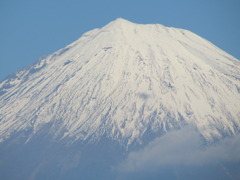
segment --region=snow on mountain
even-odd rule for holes
[[[197,35],[189,31],[181,29],[166,27],[158,24],[146,25],[135,24],[123,19],[118,19],[99,29],[95,29],[84,34],[81,38],[64,48],[40,60],[34,65],[17,72],[0,83],[0,141],[4,141],[17,133],[24,132],[28,141],[40,131],[47,126],[49,127],[48,135],[52,138],[59,140],[66,139],[70,142],[90,140],[95,140],[105,136],[122,144],[130,145],[134,142],[141,143],[143,137],[148,133],[164,133],[171,130],[180,128],[188,124],[195,126],[207,141],[239,133],[240,125],[240,62],[233,57]]]

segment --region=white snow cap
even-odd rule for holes
[[[0,140],[3,141],[15,134],[21,132],[28,132],[26,136],[29,139],[47,126],[52,137],[60,140],[67,139],[72,142],[98,139],[105,136],[120,143],[129,145],[136,141],[141,142],[145,134],[157,133],[161,134],[171,130],[180,128],[188,124],[194,125],[208,141],[228,135],[238,134],[240,125],[240,64],[238,60],[192,32],[180,29],[167,27],[157,24],[147,25],[135,24],[124,19],[119,18],[103,27],[87,32],[81,38],[64,48],[44,58],[34,65],[16,73],[14,77],[7,79],[0,83]]]

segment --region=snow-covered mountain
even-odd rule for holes
[[[197,35],[189,31],[181,29],[166,27],[158,24],[148,25],[135,24],[123,19],[118,19],[99,29],[95,29],[84,34],[81,38],[64,48],[40,60],[34,65],[17,72],[0,83],[0,140],[3,142],[16,134],[24,135],[26,141],[28,141],[44,128],[48,127],[48,136],[59,141],[65,141],[69,143],[88,140],[92,141],[97,140],[104,136],[127,146],[134,142],[141,143],[144,136],[150,133],[161,134],[190,124],[197,128],[206,140],[210,141],[239,133],[240,125],[240,62],[233,57]]]
[[[158,24],[150,25],[135,24],[123,19],[118,19],[101,28],[93,30],[84,34],[81,38],[64,48],[40,60],[35,64],[17,72],[0,83],[0,169],[1,179],[11,179],[48,180],[59,179],[63,180],[86,179],[90,180],[109,179],[117,180],[164,179],[204,179],[208,180],[217,179],[229,180],[240,178],[240,65],[240,61],[215,46],[206,40],[189,31],[175,28],[166,27]]]

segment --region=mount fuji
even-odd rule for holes
[[[173,179],[187,179],[185,175],[187,170],[174,169],[175,175],[171,173],[154,175],[148,171],[146,176],[137,176],[131,170],[137,167],[145,169],[144,161],[157,169],[170,162],[160,158],[158,162],[145,159],[133,166],[133,161],[138,161],[142,155],[153,154],[150,158],[154,159],[161,154],[171,139],[178,139],[177,142],[183,142],[184,146],[169,146],[170,149],[184,149],[189,146],[186,140],[194,146],[196,141],[200,141],[199,149],[189,154],[198,154],[204,152],[209,153],[225,143],[238,148],[223,151],[236,156],[229,159],[235,159],[234,169],[239,170],[240,158],[239,134],[240,130],[240,61],[225,52],[206,40],[187,30],[179,29],[156,24],[141,25],[120,18],[99,29],[95,29],[84,34],[76,41],[54,53],[42,58],[35,64],[19,71],[0,82],[0,170],[5,179],[137,179],[145,178],[154,179],[161,177]],[[231,179],[240,176],[230,172],[226,165],[221,165],[220,169],[225,171],[219,174],[198,177],[207,179],[218,178]],[[179,162],[186,162],[189,156],[180,155],[186,159]],[[175,171],[184,172],[177,175]],[[190,137],[198,137],[193,141]]]

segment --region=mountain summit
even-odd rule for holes
[[[35,64],[18,72],[0,83],[0,138],[2,142],[17,134],[24,137],[26,142],[47,128],[47,136],[58,141],[66,141],[70,143],[78,141],[90,141],[99,140],[103,136],[118,142],[126,147],[134,142],[141,143],[143,138],[150,134],[160,135],[172,130],[181,128],[189,124],[195,127],[207,141],[233,135],[239,133],[240,123],[240,62],[236,59],[199,36],[187,30],[167,27],[158,24],[142,25],[133,23],[120,18],[103,27],[83,34],[81,38],[64,48],[40,60]]]
[[[99,29],[95,29],[84,34],[81,38],[64,48],[48,56],[41,59],[35,64],[17,72],[0,83],[0,173],[2,179],[10,180],[15,179],[44,180],[49,179],[74,180],[84,179],[93,180],[106,179],[121,180],[162,179],[203,180],[222,179],[226,180],[239,179],[240,145],[240,62],[236,59],[199,36],[189,31],[175,28],[166,27],[158,24],[148,25],[135,24],[120,18]]]

